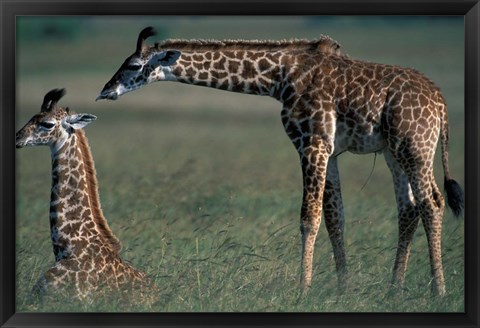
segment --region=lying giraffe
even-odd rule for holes
[[[87,139],[82,129],[97,118],[93,115],[72,113],[69,109],[57,106],[57,102],[65,93],[65,89],[55,89],[46,94],[39,114],[34,115],[26,125],[16,133],[16,147],[47,145],[51,148],[52,162],[52,183],[50,207],[50,225],[55,261],[55,265],[43,275],[34,288],[35,292],[41,295],[50,290],[65,290],[82,300],[87,298],[95,292],[119,290],[124,291],[139,291],[141,296],[154,286],[144,272],[134,268],[123,260],[119,254],[121,244],[109,227],[101,210],[94,163]]]
[[[346,151],[361,154],[382,152],[393,177],[398,213],[399,234],[398,245],[392,280],[394,286],[403,286],[412,239],[421,217],[427,236],[433,281],[432,291],[440,296],[446,294],[441,255],[441,234],[444,206],[444,201],[433,175],[434,152],[440,136],[447,202],[456,216],[461,215],[464,207],[463,189],[450,175],[448,163],[448,123],[445,99],[431,80],[413,69],[354,60],[343,54],[338,43],[325,36],[316,41],[298,40],[285,41],[205,40],[167,40],[149,47],[145,39],[156,34],[154,28],[148,27],[139,34],[136,51],[129,56],[106,85],[97,99],[116,99],[123,94],[157,81],[173,81],[242,93],[271,96],[283,104],[281,115],[286,132],[299,153],[303,176],[303,200],[301,210],[302,260],[302,286],[305,291],[311,285],[314,245],[323,213],[334,255],[340,285],[345,285],[347,270],[344,243],[344,215],[336,157]]]

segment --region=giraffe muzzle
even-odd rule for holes
[[[27,145],[25,141],[21,140],[16,140],[15,148],[16,147],[18,149],[22,148]]]
[[[115,91],[102,91],[100,95],[97,97],[95,101],[96,101],[104,99],[110,100],[114,100],[118,99],[118,93]]]
[[[25,138],[23,138],[22,130],[21,130],[16,133],[15,147],[18,149],[23,147],[26,146],[26,142]]]

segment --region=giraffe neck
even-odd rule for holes
[[[222,49],[208,49],[208,47],[203,47],[198,50],[182,50],[182,54],[175,64],[171,66],[171,75],[170,79],[178,82],[208,87],[241,93],[270,96],[281,101],[285,96],[285,91],[289,88],[288,77],[290,72],[296,65],[297,57],[284,49],[262,50],[226,48]]]
[[[57,152],[52,151],[52,183],[50,209],[50,221],[51,235],[55,257],[57,261],[65,258],[78,257],[90,247],[99,246],[106,246],[116,253],[120,246],[118,239],[112,233],[101,211],[93,162],[87,140],[82,130],[76,130]]]

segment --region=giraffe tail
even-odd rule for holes
[[[458,217],[463,213],[464,209],[464,192],[462,188],[458,182],[451,178],[449,171],[448,158],[448,143],[449,139],[448,122],[446,107],[447,106],[443,105],[443,113],[441,125],[440,135],[441,143],[442,161],[444,172],[444,188],[446,193],[446,197],[447,203],[450,208],[455,216]]]

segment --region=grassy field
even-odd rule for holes
[[[124,96],[115,102],[93,102],[104,84],[134,49],[138,32],[147,25],[157,26],[163,37],[200,38],[314,38],[326,34],[339,41],[345,52],[354,58],[413,67],[431,77],[442,89],[449,107],[451,137],[450,146],[451,173],[463,185],[464,180],[463,23],[461,19],[410,18],[396,19],[339,17],[335,18],[220,18],[150,17],[143,19],[114,18],[51,19],[23,18],[18,19],[17,68],[17,129],[39,110],[44,94],[55,87],[67,87],[67,96],[60,102],[77,112],[87,112],[98,116],[98,120],[86,128],[97,170],[102,207],[112,229],[123,243],[122,256],[134,265],[147,271],[161,289],[157,303],[151,307],[132,300],[132,304],[121,304],[101,299],[91,304],[77,304],[62,298],[52,302],[29,302],[30,288],[54,260],[49,234],[48,213],[51,177],[49,150],[43,147],[17,150],[16,202],[17,312],[122,311],[194,312],[246,311],[381,312],[462,312],[464,308],[464,224],[446,210],[443,232],[443,260],[448,294],[442,299],[432,298],[430,292],[430,271],[425,234],[421,226],[416,233],[406,279],[406,289],[402,294],[389,292],[389,285],[397,241],[396,208],[391,177],[382,156],[344,154],[339,161],[346,216],[346,244],[350,277],[346,293],[338,296],[332,250],[323,224],[320,229],[316,247],[313,285],[307,297],[299,297],[299,285],[301,248],[299,218],[302,191],[301,173],[296,152],[284,132],[280,119],[280,104],[271,99],[170,83],[153,85]],[[438,157],[435,170],[438,183],[444,180]]]

